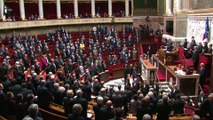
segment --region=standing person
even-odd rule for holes
[[[206,80],[206,74],[205,65],[206,64],[202,63],[200,64],[200,68],[197,72],[200,76],[199,84],[200,84],[202,88],[204,84],[205,84]]]
[[[81,90],[77,90],[76,93],[76,98],[74,99],[74,103],[77,104],[81,104],[81,105],[83,109],[81,113],[81,116],[84,117],[85,120],[87,117],[87,113],[88,101],[84,98],[82,97],[83,93]],[[73,112],[74,114],[74,111]]]
[[[81,105],[82,104],[74,104],[72,108],[73,113],[69,114],[68,116],[68,120],[84,120],[86,119],[81,116],[81,113],[83,109]]]
[[[157,104],[157,110],[156,108],[157,116],[157,120],[169,120],[169,116],[171,109],[171,107],[168,101],[168,96],[167,95],[163,95],[163,97],[162,101],[159,100]]]
[[[101,120],[105,119],[105,109],[106,109],[104,104],[102,103],[104,102],[102,97],[98,97],[97,100],[97,104],[93,106],[94,114],[95,112],[95,120]]]
[[[201,118],[205,118],[207,120],[212,120],[213,118],[213,93],[210,93],[207,99],[205,100],[204,101],[201,105],[200,107],[201,117]]]

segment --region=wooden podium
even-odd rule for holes
[[[164,60],[165,65],[174,65],[175,63],[176,53],[172,52],[165,52],[165,62]]]
[[[176,52],[167,52],[167,51],[163,49],[159,49],[158,54],[158,59],[163,63],[166,65],[174,65],[175,63],[175,59],[177,55]]]

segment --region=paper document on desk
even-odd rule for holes
[[[87,118],[92,118],[93,114],[91,113],[87,113]]]

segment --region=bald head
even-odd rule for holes
[[[197,115],[193,115],[193,116],[192,120],[200,120],[200,117]]]
[[[82,90],[77,90],[76,93],[77,96],[80,97],[81,97],[83,93],[82,94]]]
[[[97,104],[103,104],[103,97],[98,97],[97,100]]]

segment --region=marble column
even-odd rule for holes
[[[174,8],[173,9],[174,13],[181,11],[181,0],[174,0],[174,6],[173,4]]]
[[[171,1],[172,0],[166,0],[166,15],[172,15],[172,9],[171,6],[172,8]]]
[[[39,19],[43,19],[44,18],[43,5],[43,0],[38,0],[38,4],[39,12]]]
[[[74,0],[74,14],[76,18],[79,17],[78,12],[78,0]]]
[[[91,13],[92,17],[95,17],[95,0],[91,0]]]
[[[189,7],[189,0],[182,0],[182,9],[183,11],[187,11]]]
[[[25,11],[24,0],[19,0],[19,4],[20,14],[21,19],[24,20],[26,19],[25,15]]]
[[[129,0],[125,0],[125,15],[126,17],[129,16]]]
[[[1,20],[5,20],[4,9],[4,0],[0,0],[0,18]]]
[[[108,13],[109,17],[112,17],[112,0],[108,0]]]
[[[60,0],[56,0],[56,6],[57,14],[57,18],[60,19],[61,17],[61,5]]]

